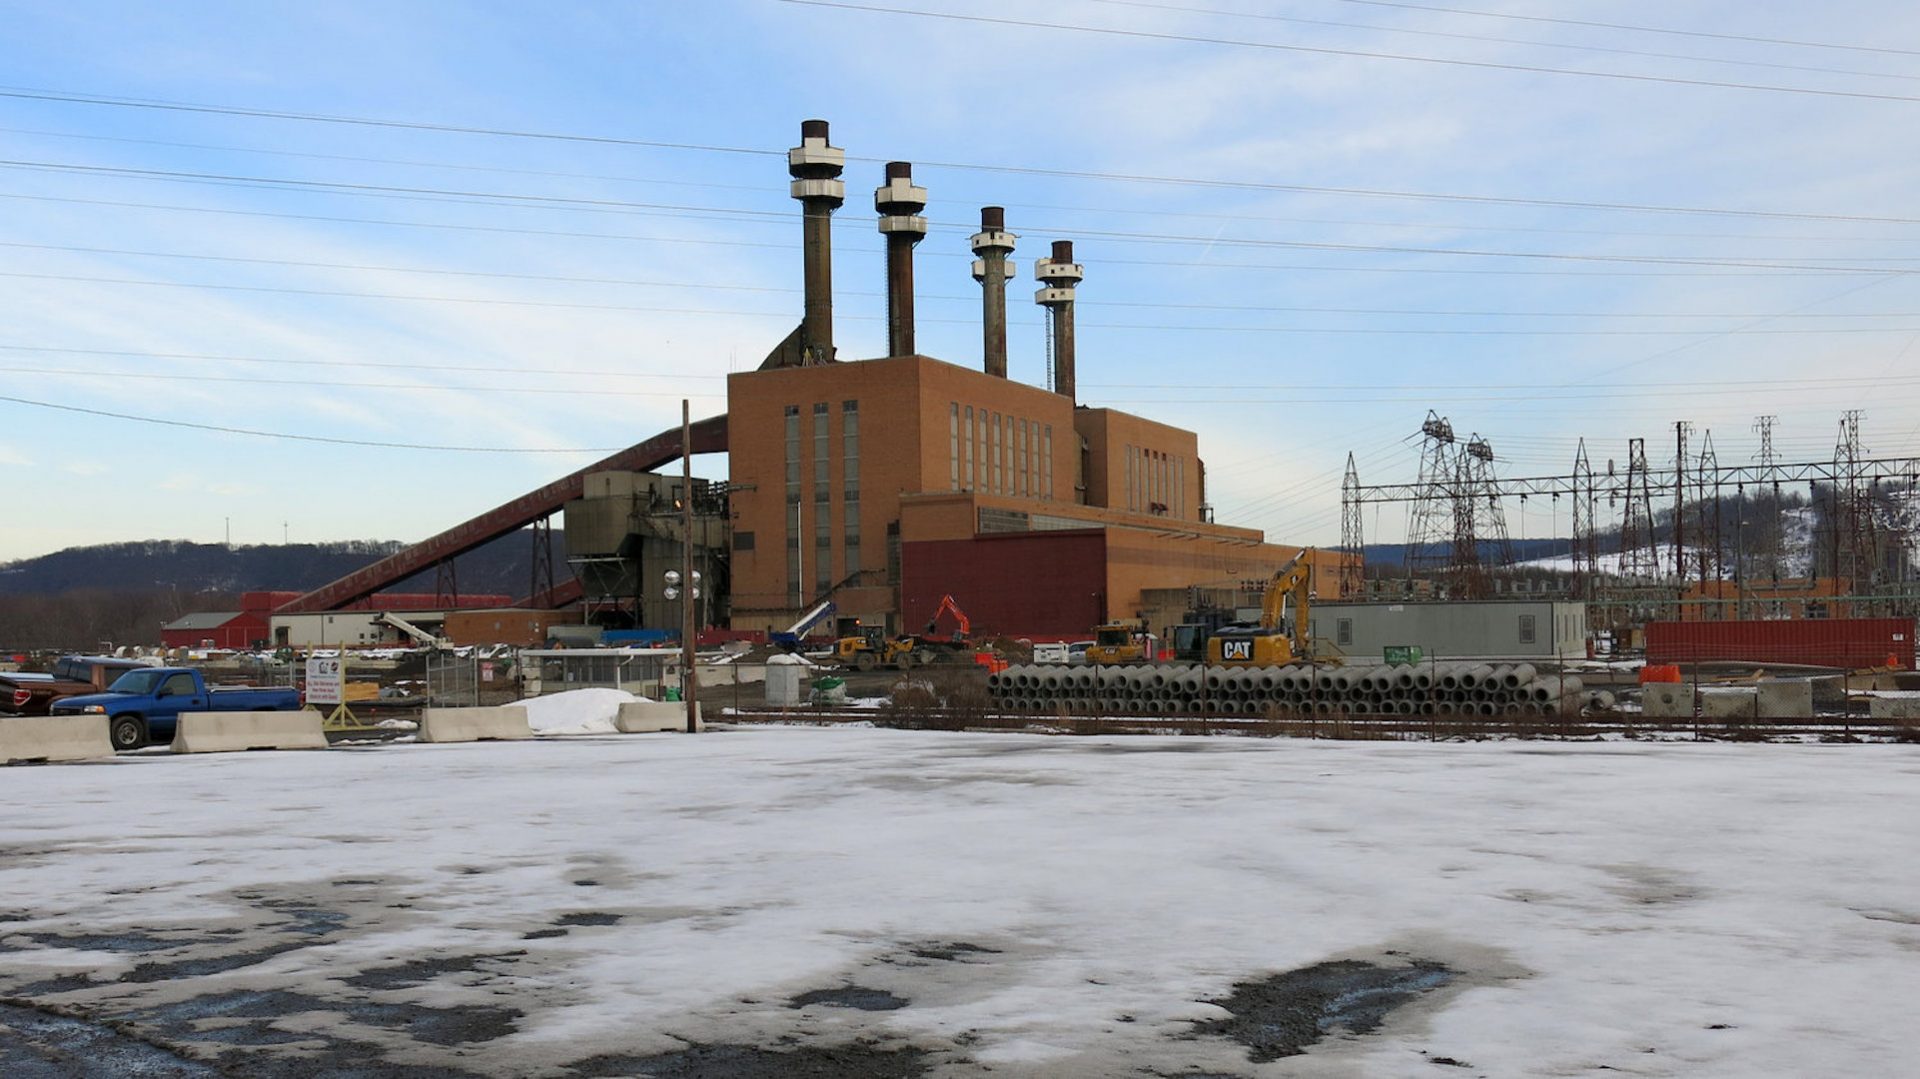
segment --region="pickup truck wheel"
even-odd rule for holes
[[[110,730],[110,739],[114,750],[132,750],[141,748],[149,744],[145,723],[138,716],[126,715],[114,717],[111,721]]]

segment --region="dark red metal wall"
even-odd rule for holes
[[[1050,640],[1088,638],[1103,609],[1106,580],[1105,536],[1102,529],[981,535],[971,539],[910,542],[902,545],[902,629],[918,633],[947,593],[971,619],[974,636],[1008,636]],[[942,619],[940,632],[951,632],[950,620]]]
[[[1649,623],[1646,628],[1647,661],[1658,664],[1722,661],[1818,665],[1854,668],[1884,665],[1891,656],[1898,665],[1911,671],[1915,658],[1913,619],[1810,619],[1766,621],[1680,622]]]

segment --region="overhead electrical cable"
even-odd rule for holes
[[[154,425],[273,439],[376,448],[466,453],[544,454],[614,453],[625,447],[565,448],[527,448],[424,444],[345,438],[243,428],[139,415],[30,399],[9,395],[0,395],[0,401],[32,407]]]
[[[1860,270],[1820,267],[1803,270],[1776,270],[1758,267],[1744,270],[1573,270],[1531,266],[1519,268],[1371,266],[1251,263],[1213,260],[1130,259],[1122,257],[1102,257],[1101,264],[1191,268],[1218,271],[1278,271],[1505,276],[1701,278],[1843,276],[1856,273],[1884,273],[1882,269]],[[624,241],[791,250],[791,244],[696,237],[650,236],[602,231],[579,231],[309,214],[3,192],[0,198],[81,205],[390,227]],[[923,256],[972,259],[971,252],[933,250],[919,252]],[[837,246],[837,250],[884,255],[883,248]]]
[[[591,310],[784,319],[794,318],[793,312],[523,300],[493,297],[426,295],[203,282],[188,282],[0,270],[0,277],[162,288],[194,289],[341,298],[581,310]],[[1238,326],[1211,324],[1157,324],[1080,322],[1081,329],[1142,330],[1190,332],[1360,335],[1569,336],[1719,336],[1728,334],[1795,335],[1891,333],[1920,333],[1920,327],[1832,327],[1795,329],[1658,330],[1583,330],[1444,328]],[[969,325],[975,322],[969,319],[920,319],[922,323]],[[884,316],[839,314],[838,319],[882,322]],[[1010,324],[1037,328],[1043,322],[1019,320]]]
[[[929,160],[922,158],[914,163],[921,167],[1204,188],[1294,192],[1345,196],[1550,207],[1660,214],[1693,214],[1800,220],[1819,220],[1907,224],[1920,223],[1920,219],[1791,211],[1609,202],[1602,201],[1395,190],[1155,175]],[[784,157],[784,151],[627,139],[615,137],[444,125],[423,122],[290,112],[240,107],[108,97],[13,87],[0,89],[0,97],[114,107],[153,108],[236,116],[521,138],[613,143],[660,148]],[[885,158],[850,155],[847,160],[881,164]]]
[[[1907,103],[1920,101],[1920,97],[1910,95],[1742,82],[1439,57],[1155,31],[1138,30],[854,3],[843,0],[774,0],[791,5],[1009,27],[1066,31],[1104,36],[1192,44],[1202,44],[1271,51],[1395,61],[1532,74],[1544,74],[1646,83]]]
[[[1858,243],[1920,243],[1920,236],[1859,235],[1855,236],[1737,233],[1655,232],[1640,230],[1563,228],[1509,224],[1477,224],[1458,221],[1394,221],[1199,211],[1166,206],[1120,207],[1008,201],[1006,208],[1092,214],[1186,218],[1216,221],[1257,222],[1432,231],[1436,230],[1686,239]],[[655,177],[537,170],[445,161],[383,158],[301,152],[272,148],[178,142],[70,132],[0,127],[0,133],[9,133],[304,159],[329,160],[432,169],[765,193],[766,185],[666,180]],[[853,218],[835,216],[835,228],[846,228]]]
[[[1045,225],[1029,225],[1029,230],[1070,232],[1080,238],[1120,239],[1135,243],[1187,246],[1430,255],[1457,257],[1765,269],[1821,270],[1823,258],[1700,258],[1673,256],[1513,251],[1466,248],[1427,247],[1403,244],[1366,244],[1250,237],[1231,237],[1089,229],[1060,229]],[[313,189],[376,197],[410,197],[426,195],[537,205],[594,212],[627,212],[635,209],[673,216],[724,215],[782,224],[792,219],[789,212],[625,202],[621,200],[589,199],[285,179],[0,159],[0,167],[46,169],[131,178],[261,184],[278,188]],[[1920,261],[1910,258],[1859,256],[1852,261]],[[956,223],[938,223],[935,227],[958,232],[973,227]],[[1849,268],[1861,272],[1886,272],[1869,268]]]
[[[1822,42],[1716,32],[1688,30],[1514,13],[1461,9],[1388,0],[1339,0],[1346,3],[1377,7],[1541,23],[1546,23],[1644,33],[1818,49],[1912,56],[1920,56],[1920,50],[1866,45]]]
[[[1634,57],[1860,77],[1920,81],[1920,75],[1888,72],[1864,71],[1756,60],[1671,53],[1582,43],[1509,38],[1411,27],[1349,22],[1261,12],[1248,12],[1137,0],[1088,0],[1093,3],[1129,8],[1359,30],[1380,33],[1630,56]]]
[[[778,286],[462,270],[446,268],[324,262],[76,245],[43,244],[0,240],[0,248],[10,248],[90,254],[365,272],[653,288],[798,294],[802,289]],[[1849,318],[1920,318],[1920,312],[1799,313],[1771,316],[1761,312],[1680,312],[1536,311],[1472,309],[1373,308],[1300,305],[1250,305],[1162,302],[1079,300],[1080,306],[1256,313],[1346,314],[1406,317],[1657,319],[1696,319],[1717,320],[1775,317],[1830,319]],[[921,300],[979,303],[978,295],[920,293]],[[883,290],[839,290],[838,295],[884,298]]]

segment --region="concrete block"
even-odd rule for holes
[[[509,706],[485,707],[428,708],[424,711],[416,741],[426,743],[440,743],[529,739],[533,737],[525,707]]]
[[[1691,717],[1693,713],[1693,691],[1691,685],[1675,683],[1647,683],[1642,688],[1642,711],[1645,716],[1655,718],[1668,718]]]
[[[806,698],[804,687],[810,668],[792,664],[770,664],[766,669],[765,704],[776,707],[799,706]]]
[[[0,764],[69,761],[112,757],[114,753],[108,734],[107,716],[82,714],[78,715],[0,717]]]
[[[1869,700],[1869,713],[1871,718],[1878,719],[1903,720],[1920,719],[1920,697],[1901,697],[1875,696]]]
[[[622,733],[683,732],[686,728],[686,708],[684,702],[629,702],[621,705],[615,720],[616,729]],[[705,729],[697,701],[695,707],[695,730]]]
[[[1804,679],[1761,682],[1757,686],[1756,714],[1760,719],[1811,719],[1814,714],[1813,682]]]
[[[261,749],[326,749],[327,744],[322,727],[322,717],[318,712],[304,709],[289,711],[232,712],[192,712],[180,714],[171,748],[176,753],[228,752]]]
[[[1757,717],[1757,690],[1752,687],[1712,687],[1703,689],[1699,692],[1702,717],[1714,719],[1738,719],[1751,720]]]

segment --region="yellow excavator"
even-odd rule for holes
[[[1260,623],[1232,623],[1216,629],[1208,641],[1207,652],[1209,664],[1228,666],[1276,666],[1310,658],[1311,646],[1308,636],[1308,624],[1312,578],[1311,549],[1306,549],[1276,571],[1265,590]]]

